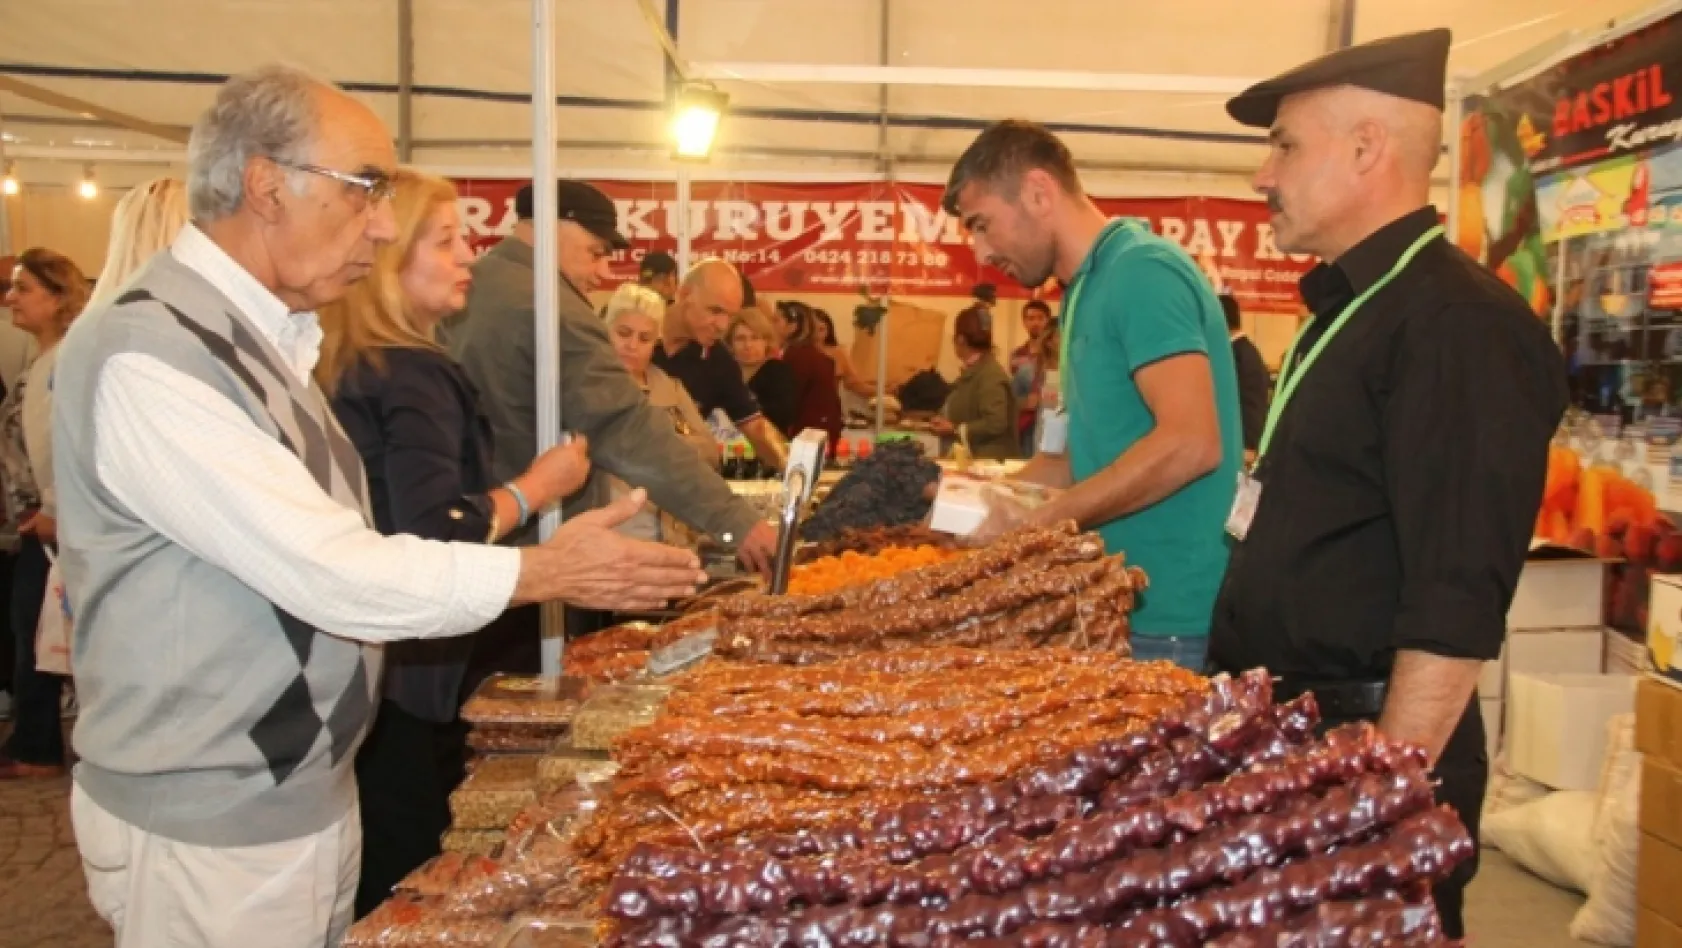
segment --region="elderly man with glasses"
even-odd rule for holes
[[[383,642],[460,635],[478,629],[511,605],[556,599],[593,608],[645,609],[692,590],[701,575],[692,554],[622,538],[610,528],[635,512],[641,498],[569,522],[549,544],[516,549],[382,536],[372,529],[359,457],[310,380],[322,335],[312,312],[364,276],[397,229],[389,202],[395,159],[390,137],[373,113],[331,86],[294,69],[269,67],[230,80],[195,127],[189,144],[191,224],[106,307],[84,316],[65,340],[54,383],[63,566],[76,619],[74,655],[82,711],[73,738],[80,755],[70,807],[92,903],[115,928],[118,946],[335,946],[350,922],[360,852],[353,761],[374,709]]]

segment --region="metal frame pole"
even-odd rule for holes
[[[12,240],[9,203],[10,199],[0,194],[0,256],[10,255],[12,251]],[[0,113],[0,174],[3,174],[6,156],[4,133],[4,116]],[[20,197],[22,192],[20,179]]]
[[[1464,99],[1461,93],[1459,82],[1451,80],[1446,91],[1447,107],[1444,125],[1448,140],[1449,182],[1446,203],[1447,230],[1450,242],[1458,242],[1460,211],[1458,197],[1461,185],[1461,127],[1464,121]]]
[[[555,24],[555,0],[532,0],[533,124],[532,154],[534,238],[534,345],[537,454],[541,454],[559,442],[561,423],[559,376],[559,332],[556,314],[560,280],[557,265],[556,109],[557,93],[554,58]],[[549,603],[543,609],[542,668],[545,674],[559,674],[564,645],[563,610],[559,603]],[[540,540],[547,542],[561,524],[558,507],[542,512],[539,525]]]
[[[398,43],[397,147],[399,160],[406,165],[412,161],[413,142],[412,123],[412,96],[414,69],[413,0],[398,0],[398,20],[397,25]]]

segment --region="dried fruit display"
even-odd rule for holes
[[[931,530],[919,523],[902,525],[843,530],[838,537],[806,546],[796,554],[796,563],[801,564],[849,552],[871,555],[892,547],[907,547],[930,546],[942,548],[959,548],[959,543],[952,535]]]
[[[800,536],[807,541],[823,541],[835,538],[848,529],[921,523],[929,513],[931,502],[924,489],[940,480],[941,471],[938,465],[924,456],[921,446],[911,441],[881,444],[869,457],[859,460],[834,487],[801,528]]]
[[[894,576],[909,570],[945,562],[963,555],[962,551],[940,546],[889,546],[870,554],[849,551],[828,557],[820,558],[792,567],[787,590],[790,595],[815,595]]]

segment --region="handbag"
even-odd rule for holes
[[[72,675],[71,656],[71,641],[74,627],[72,614],[57,558],[50,546],[44,546],[50,565],[36,633],[36,669],[41,672],[66,676]]]

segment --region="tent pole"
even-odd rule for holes
[[[1461,127],[1464,121],[1464,101],[1458,81],[1450,80],[1447,90],[1447,106],[1444,127],[1448,140],[1449,183],[1446,198],[1446,224],[1450,242],[1455,244],[1459,238],[1458,228],[1460,216],[1458,196],[1462,182],[1460,177],[1461,149]]]
[[[535,280],[534,295],[534,342],[537,454],[541,454],[558,443],[561,427],[559,376],[559,332],[556,317],[560,278],[557,266],[556,104],[557,94],[554,58],[555,27],[554,0],[532,0],[533,124],[532,154]],[[543,609],[542,667],[544,674],[559,674],[564,644],[563,611],[559,603],[547,603]],[[553,508],[540,514],[540,539],[547,543],[561,523],[559,509]]]
[[[399,161],[408,165],[412,160],[413,143],[412,122],[412,96],[414,72],[413,0],[398,0],[398,52],[397,143]]]
[[[0,256],[9,256],[12,251],[12,242],[9,199],[0,194]],[[0,173],[3,173],[5,160],[4,116],[0,113]]]

